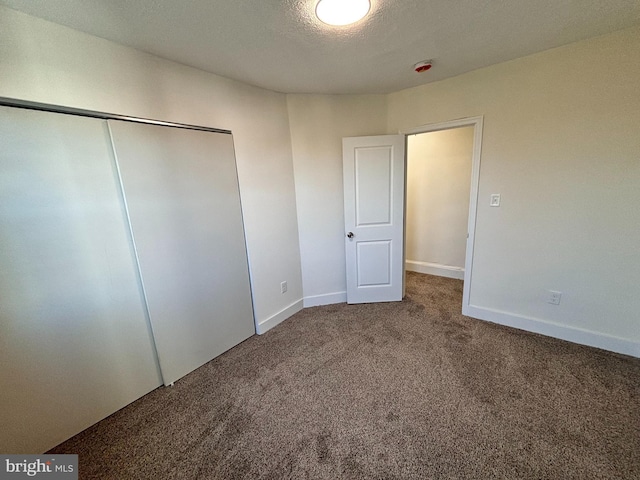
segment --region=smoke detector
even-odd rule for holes
[[[425,61],[419,62],[414,65],[414,68],[415,72],[420,73],[424,72],[432,68],[432,62],[431,60],[427,60]]]

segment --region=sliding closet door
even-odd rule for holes
[[[107,123],[101,120],[0,106],[0,293],[0,453],[42,453],[162,384],[135,264],[135,259],[111,148]]]
[[[127,205],[164,382],[169,384],[254,334],[254,322],[243,227],[232,137],[230,134],[216,133],[110,120],[109,122]]]

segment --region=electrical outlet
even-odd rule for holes
[[[284,281],[282,282],[281,283],[281,293],[283,294],[287,292],[287,283],[288,282]]]
[[[549,290],[548,293],[548,297],[547,301],[549,304],[558,305],[560,304],[562,295],[562,292]]]

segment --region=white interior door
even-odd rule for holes
[[[243,224],[232,136],[228,134],[207,132],[109,120],[116,155],[126,200],[151,322],[164,382],[169,384],[246,339],[255,333]]]
[[[403,135],[387,135],[385,136],[353,137],[343,139],[343,152],[347,299],[347,303],[362,303],[400,301],[403,295],[403,278],[405,155],[405,139]]]
[[[98,119],[0,106],[0,293],[0,453],[42,453],[159,386],[161,381],[149,325],[146,318],[121,196],[114,165],[106,122]]]

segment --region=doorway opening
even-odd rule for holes
[[[482,130],[482,117],[474,117],[437,124],[423,126],[404,132],[406,140],[406,168],[404,257],[405,281],[407,272],[415,272],[464,280],[462,306],[464,311],[469,302],[473,257],[473,242],[475,230]]]

